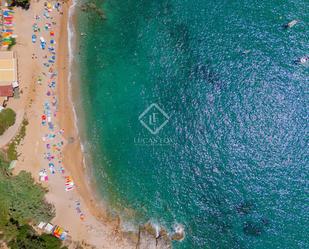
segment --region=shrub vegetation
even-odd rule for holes
[[[10,126],[14,125],[16,118],[16,113],[11,109],[10,108],[6,108],[0,112],[0,135],[2,135]]]
[[[24,9],[28,10],[30,6],[30,0],[8,0],[9,6],[12,7],[20,7]]]
[[[25,119],[24,119],[18,133],[10,143],[9,143],[7,152],[7,156],[9,160],[10,161],[17,160],[19,155],[18,156],[17,147],[23,139],[25,137],[26,133],[26,126],[28,125],[28,121]]]
[[[12,50],[11,49],[15,44],[16,46],[16,39],[14,37],[10,37],[10,43],[8,47],[8,50]]]

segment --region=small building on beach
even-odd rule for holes
[[[0,98],[5,98],[12,97],[14,94],[14,89],[18,87],[19,86],[18,82],[17,63],[16,53],[12,51],[0,51]]]
[[[0,97],[13,97],[14,95],[13,87],[11,86],[0,86]]]

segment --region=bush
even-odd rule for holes
[[[11,109],[10,108],[6,108],[0,112],[0,135],[2,135],[10,126],[14,125],[16,118],[16,113]]]
[[[10,37],[10,43],[8,47],[8,51],[9,50],[15,45],[16,45],[16,39],[14,37]]]
[[[19,155],[18,156],[17,147],[23,139],[25,137],[26,133],[26,126],[28,125],[28,121],[25,119],[24,119],[18,133],[10,143],[8,147],[7,154],[7,158],[8,156],[9,161],[17,160]]]
[[[9,1],[8,0],[9,6],[13,7],[17,6],[15,7],[20,7],[24,9],[28,10],[30,6],[30,0],[10,0]]]

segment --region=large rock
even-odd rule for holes
[[[162,228],[149,222],[142,226],[140,227],[139,232],[138,238],[137,249],[168,249],[172,248],[171,245],[171,241],[168,236],[168,233]]]
[[[176,224],[174,228],[174,232],[171,236],[171,239],[174,240],[180,241],[184,239],[185,235],[185,233],[183,225],[179,224]]]

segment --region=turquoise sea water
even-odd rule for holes
[[[184,224],[186,234],[185,241],[173,243],[175,248],[232,249],[309,248],[308,224],[309,220],[308,193],[309,166],[308,161],[308,113],[309,107],[308,88],[308,66],[293,64],[294,60],[308,53],[308,17],[309,2],[304,0],[273,1],[241,0],[237,1],[211,0],[107,0],[95,2],[106,12],[107,20],[102,21],[93,13],[78,12],[78,31],[88,35],[78,37],[80,44],[78,57],[81,70],[81,100],[86,120],[86,150],[91,153],[93,177],[103,198],[110,203],[113,210],[120,213],[125,221],[137,224],[150,220],[164,226],[171,231],[176,223]],[[169,117],[167,124],[154,136],[139,122],[139,116],[151,103],[156,103]],[[289,31],[281,26],[294,18],[301,21]]]

